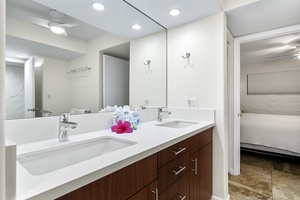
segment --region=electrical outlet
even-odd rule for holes
[[[191,98],[191,107],[198,107],[198,99],[196,98]]]
[[[186,101],[188,101],[188,107],[194,107],[194,108],[198,107],[198,99],[196,98],[190,98]]]
[[[144,106],[150,106],[150,98],[145,98],[144,101]]]

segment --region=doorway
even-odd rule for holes
[[[229,163],[229,170],[230,174],[235,175],[240,175],[240,108],[240,66],[240,56],[241,52],[240,50],[241,44],[245,43],[278,36],[300,32],[300,25],[295,25],[297,26],[292,26],[273,30],[259,33],[240,37],[234,39],[234,65],[233,80],[234,86],[233,91],[234,95],[233,100],[234,104],[233,113],[233,131],[232,142],[229,148],[229,161],[233,161]]]

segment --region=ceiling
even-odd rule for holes
[[[101,0],[100,2],[105,5],[105,10],[101,11],[97,11],[92,8],[92,4],[96,0],[78,0],[74,1],[66,0],[32,0],[43,5],[61,12],[67,15],[80,20],[81,21],[125,39],[133,39],[154,33],[160,31],[164,30],[164,28],[155,23],[150,19],[140,13],[140,12],[133,8],[122,0]],[[134,24],[140,24],[142,27],[142,29],[137,31],[132,29],[131,26]],[[72,2],[72,5],[69,3]]]
[[[149,16],[163,26],[168,29],[177,26],[199,19],[209,16],[222,11],[222,7],[219,5],[219,1],[215,0],[125,0],[129,3],[144,13]],[[180,16],[173,16],[169,15],[169,10],[176,8],[181,10]]]
[[[227,20],[227,24],[230,31],[234,37],[237,37],[270,30],[293,25],[300,24],[300,0],[261,0],[250,4],[230,10],[226,11]]]
[[[244,43],[241,44],[241,65],[251,64],[270,61],[281,61],[283,60],[288,61],[292,59],[299,59],[293,55],[298,52],[296,47],[300,45],[300,32],[298,33],[290,34],[271,38]],[[300,64],[300,59],[299,62]]]
[[[162,30],[174,27],[221,12],[224,10],[220,4],[220,0],[153,0],[96,0],[103,3],[106,8],[103,12],[98,12],[91,9],[91,4],[95,0],[79,0],[73,1],[71,6],[68,4],[71,0],[7,0],[7,15],[11,17],[23,20],[28,16],[37,17],[45,19],[49,19],[48,10],[55,9],[66,14],[65,23],[77,23],[79,26],[67,29],[68,36],[85,40],[89,40],[106,32],[112,33],[118,36],[129,40],[151,34]],[[234,37],[242,36],[297,24],[300,24],[300,0],[257,0],[255,1],[249,1],[246,5],[225,11],[227,18],[227,24],[230,31]],[[284,44],[290,43],[296,40],[298,36],[292,35],[289,36],[257,41],[243,45],[241,55],[250,57],[242,60],[246,62],[256,60],[265,60],[265,57],[279,55],[286,53],[276,50]],[[182,11],[180,16],[173,17],[168,14],[169,10],[173,8],[178,8]],[[8,38],[7,42],[10,47],[17,48],[18,42],[12,37]],[[138,31],[133,31],[130,26],[135,23],[142,24],[142,29]],[[57,51],[59,55],[68,54],[70,59],[79,55],[69,52],[65,52],[61,51]],[[37,47],[38,44],[33,44],[33,49],[27,50],[33,52],[44,47]],[[146,15],[141,17],[141,13],[134,9],[128,5],[132,5]],[[237,0],[224,0],[225,8],[228,1],[233,2]],[[45,51],[55,53],[56,51],[51,48]],[[292,51],[289,48],[285,51]]]
[[[45,6],[35,2],[31,0],[6,0],[6,15],[13,18],[20,19],[18,20],[26,21],[26,17],[35,17],[43,19],[49,19],[49,15],[48,12],[51,8]],[[79,24],[79,26],[73,27],[67,30],[69,36],[77,38],[84,40],[89,40],[97,36],[101,35],[104,31],[96,27],[92,26],[89,24],[69,16],[67,16],[65,20],[65,23],[74,23]]]
[[[300,24],[300,0],[260,0],[235,9],[226,11],[227,21],[228,28],[234,37],[238,37],[262,32],[289,26]],[[290,55],[297,53],[296,46],[300,46],[300,34],[293,34],[276,37],[241,44],[241,64],[251,64],[260,62],[288,60],[292,58]]]

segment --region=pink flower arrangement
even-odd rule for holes
[[[119,120],[117,125],[112,126],[111,129],[112,132],[116,132],[118,134],[127,133],[131,133],[133,132],[133,128],[132,130],[130,122],[126,121],[125,120],[124,124],[122,120]]]

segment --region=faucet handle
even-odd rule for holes
[[[69,117],[70,113],[62,113],[64,114],[60,115],[60,121],[63,122],[68,122]]]

